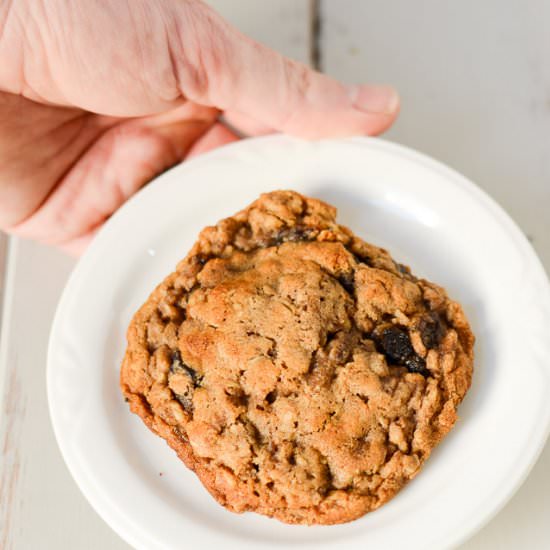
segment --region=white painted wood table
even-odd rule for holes
[[[294,58],[319,64],[320,68],[349,82],[368,81],[393,83],[402,94],[402,116],[386,137],[428,153],[458,169],[483,187],[506,209],[528,235],[548,271],[550,267],[550,3],[544,0],[526,2],[414,0],[363,1],[359,0],[277,0],[267,3],[250,0],[217,0],[210,3],[245,32]],[[116,549],[129,548],[96,515],[78,491],[61,459],[48,418],[45,383],[46,350],[50,324],[60,294],[74,262],[55,251],[36,244],[10,239],[5,255],[5,239],[0,239],[0,290],[4,286],[0,350],[0,450],[0,546],[1,550]],[[465,550],[527,548],[531,550],[550,549],[550,444],[546,448],[524,485],[507,505],[486,527],[461,547]]]

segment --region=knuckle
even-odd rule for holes
[[[277,125],[278,128],[284,131],[292,132],[294,128],[296,119],[300,116],[309,95],[312,83],[312,74],[310,69],[306,66],[298,62],[286,58],[282,58],[282,63],[283,79],[285,92]]]
[[[184,4],[184,8],[173,24],[174,25],[168,34],[168,46],[172,70],[179,88],[185,97],[193,101],[211,106],[216,103],[217,90],[214,89],[214,83],[228,71],[227,59],[228,51],[226,36],[226,26],[216,14],[204,5],[192,2]]]

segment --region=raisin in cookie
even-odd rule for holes
[[[287,190],[265,194],[243,211],[203,230],[189,254],[152,294],[134,317],[128,331],[128,346],[121,370],[121,386],[133,412],[139,415],[150,429],[165,439],[220,504],[235,512],[254,511],[289,523],[329,524],[349,521],[381,506],[417,474],[434,447],[456,422],[456,410],[469,387],[472,375],[474,338],[460,305],[449,299],[443,288],[412,275],[408,268],[395,262],[386,251],[363,241],[335,221],[336,208]]]

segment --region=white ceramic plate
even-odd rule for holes
[[[269,548],[334,549],[440,549],[458,545],[491,517],[518,488],[541,451],[550,423],[550,337],[550,294],[547,278],[534,252],[514,223],[488,196],[458,174],[421,154],[380,140],[361,138],[311,143],[275,136],[239,142],[172,169],[143,190],[111,218],[76,268],[64,292],[52,330],[48,366],[48,391],[51,415],[59,445],[73,477],[98,513],[129,543],[139,549],[219,548],[260,550]],[[440,283],[463,304],[477,337],[475,373],[472,388],[460,409],[460,421],[411,484],[379,510],[349,524],[327,527],[288,526],[256,514],[234,515],[217,504],[162,440],[151,433],[123,402],[118,386],[119,366],[125,347],[125,330],[133,314],[154,287],[187,252],[201,228],[244,207],[265,190],[287,187],[328,201],[339,207],[339,220],[370,241],[389,248],[397,260],[410,265],[415,273]]]

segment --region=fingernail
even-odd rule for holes
[[[366,113],[375,114],[382,114],[391,115],[395,113],[399,106],[399,97],[396,91],[393,87],[385,85],[355,85],[348,88],[348,93],[354,107]]]

